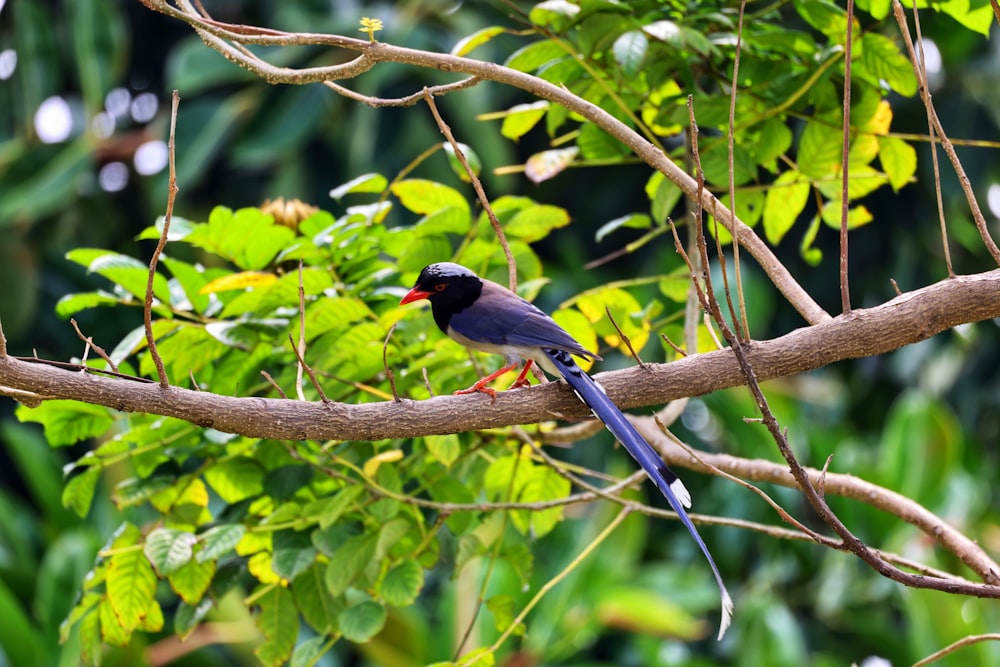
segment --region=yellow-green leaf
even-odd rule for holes
[[[449,467],[457,460],[461,453],[461,449],[459,439],[456,434],[450,434],[446,435],[431,435],[424,438],[428,451],[432,457],[446,467]]]
[[[806,205],[810,190],[810,184],[797,171],[787,171],[780,175],[767,191],[763,209],[763,224],[766,236],[770,243],[777,245],[791,228]]]
[[[141,624],[154,598],[157,578],[153,569],[143,550],[139,545],[140,533],[139,528],[126,523],[120,534],[114,541],[111,548],[113,554],[109,559],[106,584],[108,600],[121,629],[129,633]]]
[[[256,271],[246,271],[227,275],[211,281],[200,288],[199,294],[205,294],[216,293],[224,291],[268,286],[278,281],[278,276],[273,273]]]
[[[191,560],[169,576],[169,582],[173,590],[183,600],[191,606],[196,606],[202,599],[209,586],[216,571],[216,564],[214,560],[200,562],[196,560]]]
[[[192,533],[169,528],[159,528],[148,534],[143,550],[150,563],[155,567],[160,576],[165,576],[178,570],[192,560],[193,554],[193,548],[197,538]]]
[[[392,568],[387,572],[380,585],[380,596],[387,604],[398,607],[408,606],[412,604],[417,597],[424,584],[424,568],[415,560],[406,560]]]
[[[392,193],[399,198],[403,206],[416,213],[426,215],[448,207],[457,207],[469,209],[468,202],[464,196],[455,189],[433,181],[422,179],[408,179],[394,184],[391,189]]]
[[[462,39],[452,48],[451,54],[457,56],[465,56],[480,46],[486,43],[496,36],[506,32],[505,28],[498,26],[491,26],[481,29]]]
[[[253,651],[263,664],[269,667],[277,667],[285,662],[291,654],[298,636],[299,620],[294,598],[289,590],[281,586],[273,586],[256,600],[259,608],[255,623],[267,639]]]
[[[879,158],[883,169],[889,178],[889,182],[894,191],[897,191],[910,182],[916,172],[917,164],[917,155],[915,149],[909,144],[898,137],[879,137]]]
[[[505,137],[515,141],[527,133],[544,117],[549,105],[548,101],[540,101],[529,104],[519,104],[507,110],[501,128],[501,134]]]

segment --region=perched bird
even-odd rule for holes
[[[718,638],[722,638],[730,623],[733,605],[717,567],[708,549],[685,510],[690,504],[690,495],[682,482],[607,396],[603,388],[577,365],[571,355],[592,359],[601,358],[586,349],[544,312],[501,285],[482,278],[461,265],[446,262],[429,265],[422,270],[415,285],[401,300],[401,305],[425,299],[430,301],[434,319],[439,328],[451,338],[469,349],[502,355],[506,361],[505,366],[458,393],[484,392],[495,399],[496,392],[486,385],[500,375],[518,367],[522,358],[527,362],[511,388],[527,385],[527,374],[533,362],[552,375],[563,378],[639,464],[665,497],[708,560],[720,590],[722,605],[722,617]]]

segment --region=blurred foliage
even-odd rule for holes
[[[381,344],[394,323],[389,355],[401,393],[425,398],[424,367],[438,393],[469,384],[489,358],[474,359],[438,335],[426,314],[404,313],[397,300],[423,264],[452,257],[503,283],[507,274],[499,248],[426,111],[364,108],[318,87],[270,87],[211,51],[188,29],[127,0],[51,1],[0,5],[0,36],[17,54],[13,76],[1,81],[0,155],[1,315],[12,349],[58,358],[79,354],[82,345],[63,318],[73,316],[128,372],[152,373],[139,326],[148,259],[165,203],[166,174],[138,172],[139,148],[166,138],[170,89],[179,88],[177,213],[157,284],[156,329],[172,382],[225,394],[274,395],[260,369],[288,391],[296,381],[287,335],[298,336],[298,261],[306,294],[307,357],[334,401],[386,400]],[[319,664],[416,665],[451,660],[481,586],[484,600],[467,650],[489,645],[543,585],[561,571],[613,518],[610,504],[542,512],[438,512],[434,504],[560,498],[570,489],[505,431],[371,443],[259,442],[159,418],[49,401],[17,416],[44,425],[44,433],[5,414],[0,430],[6,456],[0,498],[0,665],[161,664],[173,632],[216,647],[186,652],[171,664]],[[581,665],[843,665],[875,656],[906,665],[966,635],[996,630],[995,602],[901,589],[844,554],[731,529],[704,530],[737,602],[734,628],[720,645],[708,640],[716,593],[691,543],[645,517],[631,516],[543,600],[496,656],[496,662]],[[521,292],[544,303],[575,336],[607,353],[621,344],[602,316],[607,305],[647,360],[671,358],[658,333],[680,342],[686,277],[664,221],[684,218],[678,188],[632,161],[619,145],[562,109],[483,84],[438,102],[459,139],[470,144],[518,262]],[[383,19],[381,41],[490,59],[557,82],[637,127],[683,161],[688,94],[692,94],[707,185],[728,190],[725,143],[736,17],[731,3],[607,2],[449,5],[428,1],[364,7],[305,2],[206,2],[219,20],[356,36],[361,15]],[[993,493],[1000,428],[997,326],[985,322],[873,359],[772,382],[765,389],[804,463],[861,476],[910,496],[963,529],[995,553],[1000,547]],[[737,208],[823,304],[836,307],[836,235],[822,223],[838,225],[845,13],[830,1],[802,0],[747,8],[735,126]],[[886,2],[859,2],[852,90],[852,289],[860,305],[891,298],[890,276],[905,290],[945,275],[926,184],[933,183],[925,148],[893,133],[927,131]],[[992,21],[988,3],[945,2],[922,14],[924,32],[940,46],[950,76],[934,96],[946,127],[975,138],[997,139],[997,64],[982,37]],[[692,401],[677,431],[690,441],[749,457],[776,458],[746,391],[730,390]],[[870,543],[944,569],[962,570],[911,527],[852,501],[830,499],[847,524]],[[754,336],[767,337],[802,324],[751,266],[743,266]],[[773,513],[732,483],[707,478],[696,491],[698,512],[774,523]],[[980,270],[989,265],[953,181],[943,183],[957,269]],[[391,98],[450,77],[387,64],[354,81],[361,92]],[[570,464],[621,476],[632,469],[604,434],[558,455]],[[66,139],[45,144],[35,123],[44,101],[64,99],[71,123]],[[272,61],[297,68],[334,63],[342,55],[312,48],[267,50]],[[975,185],[998,179],[992,151],[959,153]],[[290,223],[260,200],[281,196],[321,205]],[[996,665],[998,648],[980,643],[938,663]],[[767,489],[797,516],[807,516],[799,493]],[[129,179],[122,189],[106,189],[107,166],[123,164]],[[490,170],[519,164],[536,187]],[[624,252],[625,259],[585,272],[584,262]],[[140,112],[143,92],[160,102],[152,116]],[[604,367],[628,362],[614,353]]]

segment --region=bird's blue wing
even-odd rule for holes
[[[510,346],[557,349],[587,357],[597,357],[584,348],[550,317],[535,306],[498,284],[483,280],[483,292],[475,303],[452,316],[449,325],[454,331],[475,342],[498,346]]]

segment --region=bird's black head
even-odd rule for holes
[[[401,300],[400,305],[424,299],[431,301],[432,311],[436,323],[442,331],[447,332],[451,317],[474,303],[482,293],[483,284],[480,278],[472,271],[460,265],[448,262],[430,264],[422,270],[414,286]]]

